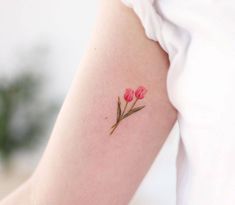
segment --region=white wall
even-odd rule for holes
[[[97,2],[89,0],[84,1],[72,0],[0,0],[0,69],[0,75],[5,74],[11,75],[16,72],[20,72],[16,67],[22,60],[25,61],[31,56],[33,47],[40,45],[44,45],[49,48],[49,54],[42,71],[47,75],[50,82],[48,86],[48,95],[58,96],[59,98],[63,98],[68,89],[74,73],[78,65],[88,40],[95,16],[97,7]],[[178,133],[178,124],[176,124],[158,158],[154,163],[151,169],[144,180],[136,194],[132,202],[133,205],[141,204],[142,205],[175,205],[175,169],[174,162],[177,147]]]

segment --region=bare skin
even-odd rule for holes
[[[35,171],[28,181],[4,200],[0,205],[45,205],[49,204],[64,205],[72,204],[103,205],[123,205],[128,204],[153,162],[163,145],[176,121],[177,112],[168,99],[166,87],[166,79],[169,66],[168,56],[156,42],[147,39],[138,18],[131,9],[127,8],[118,0],[101,0],[100,10],[91,40],[72,83],[71,87],[59,114],[49,141],[44,153]],[[130,87],[135,88],[142,84],[149,90],[143,101],[145,108],[122,121],[110,137],[110,127],[114,124],[116,117],[117,96],[121,96],[125,88]]]

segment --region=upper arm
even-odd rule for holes
[[[127,204],[139,184],[146,173],[163,144],[176,120],[176,111],[169,101],[166,88],[166,80],[169,63],[167,55],[157,43],[146,38],[144,31],[138,19],[132,10],[126,7],[117,0],[102,0],[101,7],[91,39],[62,108],[60,112],[45,152],[32,178],[34,186],[33,198],[39,204],[55,204],[59,205],[72,204],[120,205]],[[111,126],[115,123],[117,111],[117,97],[120,96],[122,109],[124,105],[123,93],[126,88],[136,88],[140,85],[145,86],[148,90],[144,99],[138,101],[138,106],[145,105],[143,109],[133,114],[122,121],[113,134],[109,135]]]

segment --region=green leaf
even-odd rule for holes
[[[118,124],[116,123],[114,124],[113,124],[111,128],[113,128]]]
[[[120,119],[121,115],[121,106],[120,97],[118,97],[117,110],[117,117],[116,121],[117,123]]]
[[[139,111],[145,107],[146,106],[141,106],[134,108],[129,111],[128,110],[128,114],[127,112],[123,117],[123,119],[138,111]]]

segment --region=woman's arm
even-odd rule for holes
[[[166,88],[166,80],[169,63],[166,54],[157,43],[146,38],[142,27],[138,19],[132,10],[126,7],[118,0],[102,0],[100,12],[92,38],[60,112],[55,125],[47,147],[41,160],[34,174],[30,180],[33,205],[66,205],[70,204],[93,205],[124,205],[128,203],[160,150],[175,122],[177,113],[169,101]],[[119,95],[123,110],[124,103],[123,94],[126,88],[136,88],[140,85],[146,87],[148,91],[143,99],[138,101],[136,106],[146,105],[143,109],[123,119],[110,136],[111,126],[116,122],[117,108],[117,99]]]

